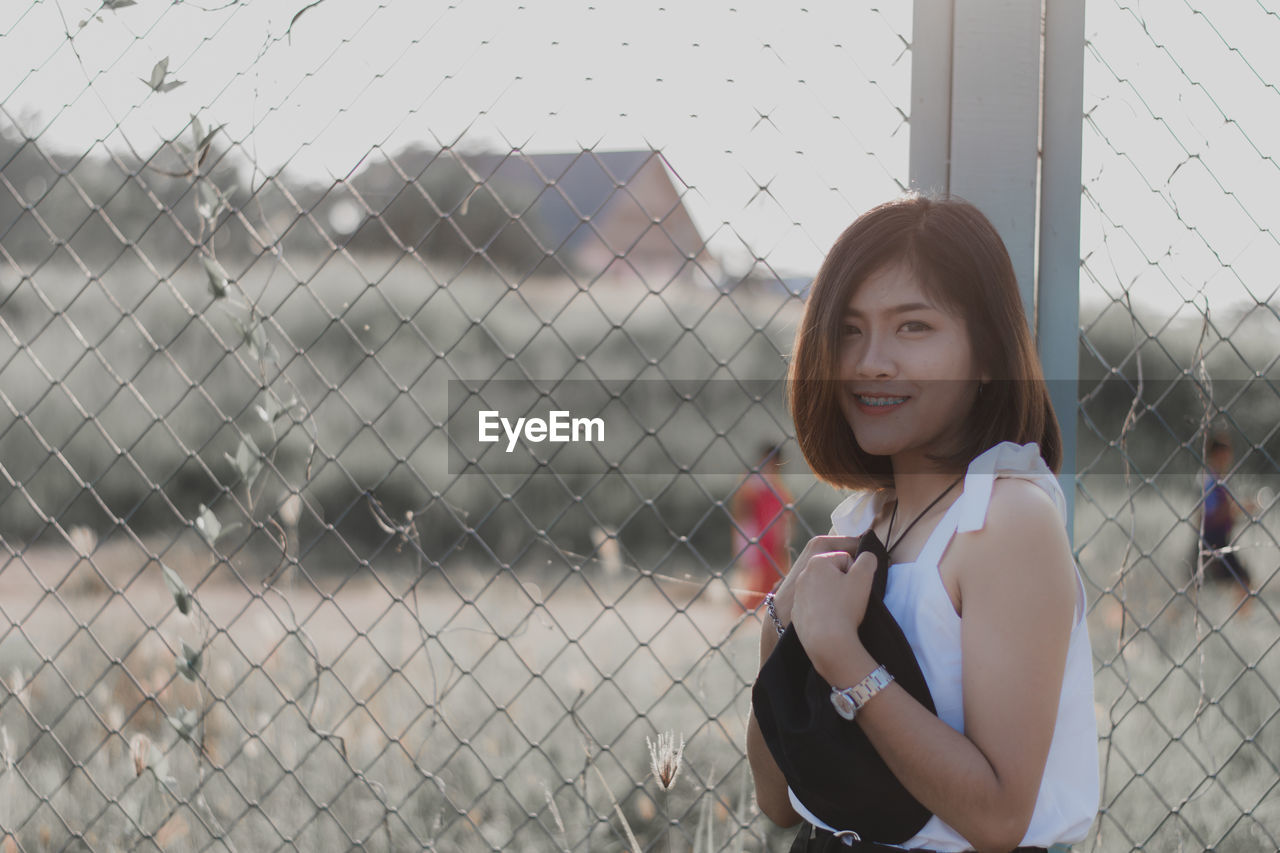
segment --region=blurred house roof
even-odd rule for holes
[[[458,156],[516,213],[530,218],[530,225],[548,249],[589,277],[638,275],[654,286],[683,272],[712,281],[719,272],[683,202],[684,185],[659,150],[585,151],[529,154],[523,152],[464,154]]]

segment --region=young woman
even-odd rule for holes
[[[761,810],[779,826],[801,826],[791,851],[900,848],[941,851],[1040,849],[1084,839],[1097,811],[1099,795],[1097,736],[1084,590],[1065,530],[1065,502],[1054,473],[1060,465],[1060,436],[1006,249],[991,223],[968,202],[912,196],[878,206],[857,219],[839,238],[816,276],[797,335],[789,373],[789,402],[801,450],[816,475],[837,487],[856,490],[832,512],[832,534],[811,539],[770,600],[777,623],[765,620],[761,644],[762,664],[791,623],[815,671],[836,691],[849,688],[854,719],[901,785],[933,814],[916,836],[895,846],[860,838],[857,826],[827,826],[796,797],[767,746],[753,710],[748,724],[748,754]],[[850,557],[868,529],[888,545],[891,565],[883,600],[911,644],[937,710],[936,716],[909,694],[865,650],[858,635],[876,566],[873,556]]]

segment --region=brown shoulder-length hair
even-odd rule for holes
[[[932,298],[964,318],[978,368],[992,378],[984,385],[966,422],[958,428],[954,454],[932,458],[945,467],[964,467],[981,452],[1002,441],[1037,442],[1045,462],[1056,474],[1061,464],[1061,435],[1025,316],[1013,266],[1006,249],[994,226],[975,206],[959,198],[911,194],[867,210],[842,233],[826,257],[812,285],[794,345],[787,378],[788,401],[800,449],[815,475],[838,488],[861,489],[891,487],[893,474],[889,457],[865,453],[858,445],[841,407],[838,361],[839,335],[845,309],[855,290],[872,274],[893,263],[906,263]]]

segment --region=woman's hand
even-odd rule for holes
[[[847,557],[857,549],[861,537],[833,535],[822,535],[811,538],[796,559],[792,567],[774,594],[775,608],[779,619],[784,628],[791,622],[796,586],[810,561],[815,555],[833,552],[843,552]]]
[[[831,671],[830,664],[846,656],[859,645],[857,630],[865,614],[877,563],[873,554],[864,553],[855,560],[846,550],[815,554],[808,562],[804,573],[797,581],[791,615],[799,638],[819,674],[827,678]]]

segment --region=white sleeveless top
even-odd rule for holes
[[[1066,501],[1057,479],[1041,457],[1037,443],[1020,444],[1001,442],[973,459],[967,470],[961,496],[946,510],[915,561],[893,564],[888,577],[884,602],[902,628],[917,657],[940,718],[955,729],[964,732],[961,667],[961,624],[938,571],[938,564],[954,533],[978,530],[984,525],[995,477],[1012,476],[1031,480],[1049,493],[1066,524]],[[1091,648],[1087,631],[1085,591],[1078,567],[1076,606],[1053,737],[1030,824],[1019,846],[1043,846],[1084,840],[1099,807],[1099,772]],[[889,496],[888,490],[854,492],[831,512],[834,535],[861,536],[869,527]],[[897,846],[906,849],[923,847],[950,853],[975,849],[957,832],[934,814],[915,836]],[[800,816],[817,826],[830,830],[858,827],[830,827],[808,811],[788,787],[790,801]]]

